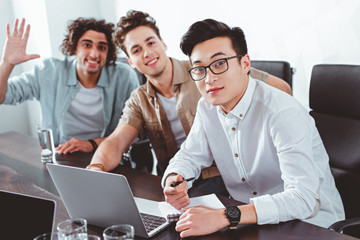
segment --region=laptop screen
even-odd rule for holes
[[[3,239],[31,239],[43,233],[51,232],[52,230],[55,213],[55,201],[50,199],[40,198],[11,192],[0,190],[0,238],[7,237]]]

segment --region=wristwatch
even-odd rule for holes
[[[238,224],[240,221],[241,216],[241,212],[237,206],[227,206],[225,210],[225,214],[229,221],[230,222],[229,229],[236,229]]]

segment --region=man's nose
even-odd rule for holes
[[[144,57],[148,57],[151,56],[152,52],[152,50],[148,48],[145,48],[144,51]]]
[[[93,58],[98,58],[99,56],[99,52],[96,48],[92,48],[91,53],[90,51],[90,56]]]
[[[205,83],[208,84],[212,84],[215,80],[217,76],[209,69],[211,68],[209,68],[207,69],[206,70]]]

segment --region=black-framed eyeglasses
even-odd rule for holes
[[[200,66],[191,68],[188,72],[194,81],[198,81],[202,80],[206,77],[207,73],[206,69],[209,68],[212,73],[215,74],[220,74],[225,72],[229,69],[228,60],[231,59],[236,58],[240,58],[244,56],[242,55],[238,55],[236,56],[235,56],[224,58],[219,59],[214,61],[207,66]]]

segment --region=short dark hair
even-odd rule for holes
[[[114,40],[115,44],[119,47],[128,55],[126,48],[124,45],[125,38],[127,33],[136,28],[140,26],[145,26],[151,28],[155,32],[157,36],[161,39],[159,28],[156,26],[156,22],[154,18],[153,18],[147,13],[139,11],[133,10],[129,10],[126,15],[126,16],[121,17],[118,23],[117,24],[114,36]]]
[[[102,33],[104,33],[108,42],[108,52],[106,61],[106,65],[115,64],[117,58],[117,54],[116,47],[112,40],[112,36],[114,32],[114,24],[110,23],[106,23],[105,20],[97,20],[93,18],[88,19],[82,18],[78,18],[77,20],[71,21],[67,27],[68,31],[60,47],[63,54],[67,56],[71,56],[75,54],[77,46],[78,41],[83,35],[86,31],[91,30]]]
[[[197,44],[213,38],[218,37],[226,36],[230,38],[234,49],[237,55],[243,55],[247,54],[247,46],[244,33],[241,28],[237,27],[231,28],[229,26],[222,22],[217,21],[213,19],[204,19],[206,20],[196,22],[190,26],[187,32],[183,36],[181,40],[180,47],[184,54],[190,57],[193,49]]]

